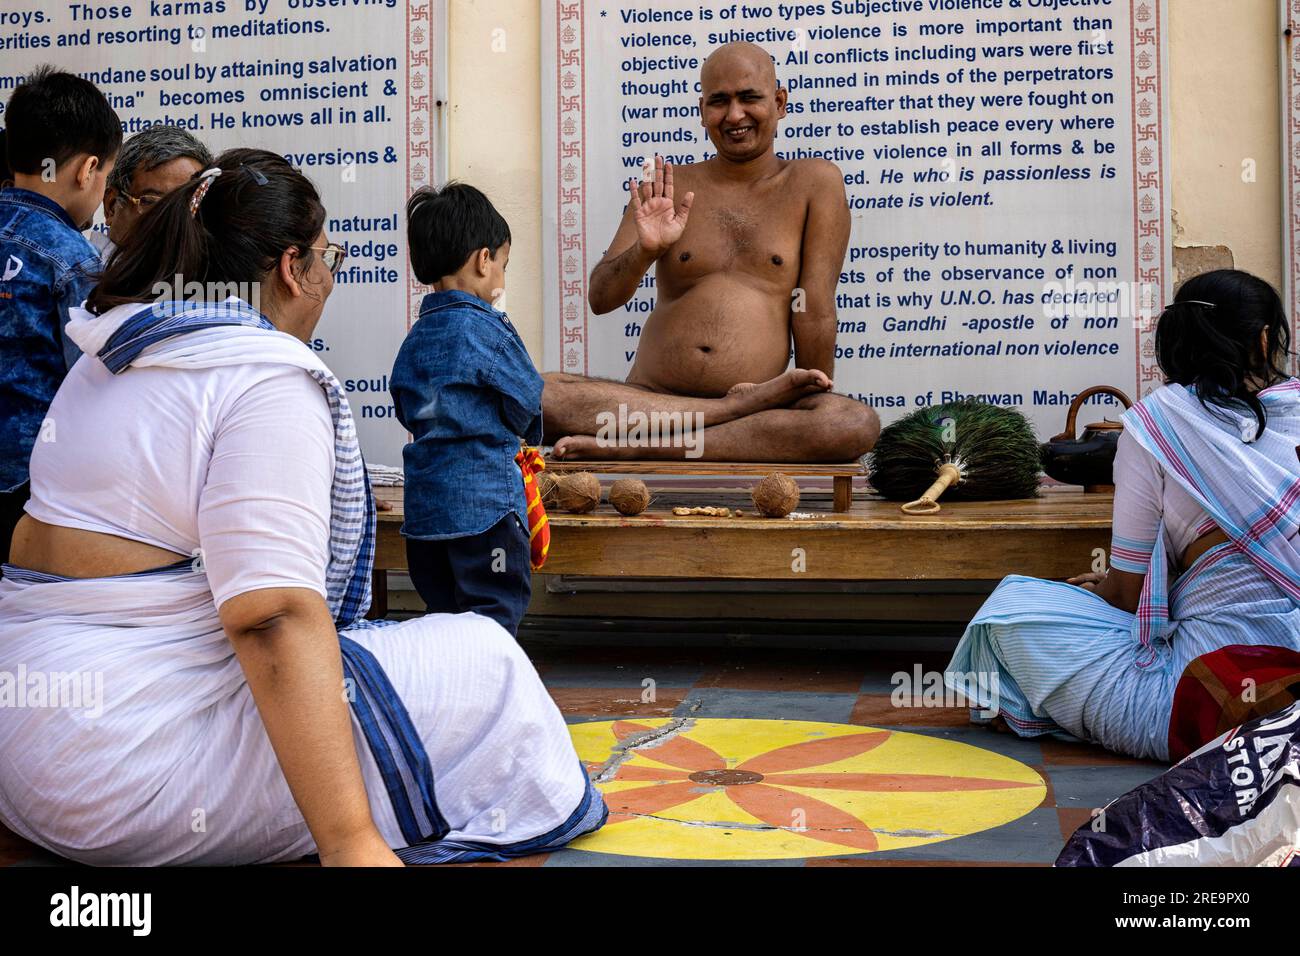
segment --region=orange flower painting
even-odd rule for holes
[[[611,812],[605,829],[574,842],[573,848],[606,853],[689,859],[768,859],[869,853],[947,840],[1012,821],[1040,804],[1047,788],[1034,770],[1007,757],[965,744],[920,734],[836,724],[795,721],[696,718],[672,720],[624,720],[571,725],[578,750],[605,796]]]

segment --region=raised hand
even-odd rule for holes
[[[639,245],[645,250],[657,258],[681,238],[686,226],[694,196],[692,191],[683,196],[680,209],[675,204],[672,165],[656,154],[654,179],[639,183],[634,178],[627,183]]]

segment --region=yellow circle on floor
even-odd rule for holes
[[[1035,771],[1018,761],[974,746],[918,734],[850,725],[793,720],[662,718],[581,723],[569,726],[577,751],[605,796],[611,814],[606,826],[569,844],[576,849],[622,855],[678,859],[743,860],[839,856],[913,847],[975,833],[1013,821],[1040,805],[1047,785]]]

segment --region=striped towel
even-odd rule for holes
[[[534,572],[543,567],[549,551],[550,537],[549,521],[543,502],[536,475],[545,468],[545,461],[536,448],[522,446],[515,459],[521,470],[524,484],[530,542],[530,565]]]

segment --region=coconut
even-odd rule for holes
[[[544,507],[549,508],[555,506],[555,490],[556,478],[551,472],[547,471],[536,472],[537,487]]]
[[[626,516],[632,516],[640,514],[648,507],[650,500],[650,494],[644,482],[638,479],[621,479],[614,482],[611,487],[608,495],[609,503],[620,513]]]
[[[757,510],[766,517],[783,517],[791,512],[798,505],[800,498],[799,488],[794,480],[784,474],[774,473],[762,479],[753,489],[752,498]]]
[[[578,514],[591,512],[599,505],[601,498],[601,488],[598,478],[593,474],[586,472],[562,473],[555,476],[554,485],[554,501],[561,510]]]

